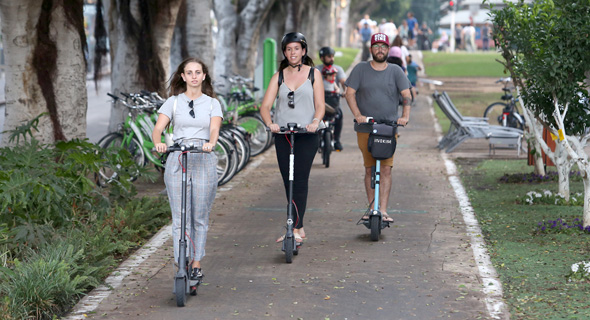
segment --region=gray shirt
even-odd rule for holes
[[[341,80],[346,79],[346,76],[345,72],[342,67],[334,64],[335,65],[331,65],[337,70],[336,76],[336,79],[334,83],[330,83],[329,81],[324,80],[323,82],[325,91],[334,92],[336,87],[339,84]],[[321,72],[324,66],[325,65],[321,64],[316,66],[317,69]]]
[[[312,82],[307,78],[304,83],[293,92],[294,108],[288,107],[289,98],[288,96],[291,91],[284,82],[280,85],[274,118],[274,123],[275,123],[282,127],[287,125],[287,123],[296,123],[302,126],[306,126],[312,122],[315,112],[314,96]]]
[[[409,89],[409,81],[401,68],[397,65],[389,64],[385,70],[379,71],[373,69],[369,62],[360,62],[352,71],[346,82],[346,85],[356,90],[355,98],[359,109],[362,115],[372,117],[377,121],[397,121],[398,115],[398,109],[400,102],[401,91]],[[370,127],[366,126],[358,127],[355,123],[355,130],[359,132],[370,132]]]
[[[223,117],[223,115],[220,104],[218,100],[203,94],[198,98],[193,101],[193,106],[195,118],[192,118],[189,113],[191,109],[188,104],[191,101],[183,92],[177,96],[173,96],[167,99],[158,111],[158,113],[166,115],[171,119],[173,126],[173,135],[175,143],[185,139],[200,139],[209,140],[210,136],[210,119],[216,116]],[[174,103],[177,98],[176,112],[172,116]]]

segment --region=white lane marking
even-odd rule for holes
[[[130,274],[141,264],[145,261],[168,240],[172,235],[172,228],[170,224],[162,228],[149,242],[126,260],[114,271],[107,277],[104,284],[94,289],[76,304],[72,310],[63,320],[77,320],[86,319],[85,314],[89,313],[95,310],[103,300],[109,296],[114,290],[120,287],[124,279]],[[249,163],[240,176],[241,180],[260,165],[266,158],[266,154],[261,154],[256,157],[256,160]],[[217,194],[228,192],[232,189],[233,185],[218,189]]]
[[[471,245],[478,268],[481,277],[486,306],[491,317],[495,319],[509,318],[509,314],[506,306],[503,300],[503,288],[496,271],[491,262],[479,224],[476,218],[468,196],[457,174],[457,169],[455,163],[449,159],[443,149],[440,153],[446,167],[449,181],[454,191],[459,204],[466,227],[467,234],[470,236]],[[442,130],[435,116],[434,110],[432,106],[432,99],[429,99],[430,112],[434,121],[434,127],[438,137],[438,142],[442,137]]]

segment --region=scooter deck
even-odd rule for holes
[[[390,227],[390,223],[392,223],[393,222],[386,221],[382,221],[381,224],[381,229],[388,228]],[[370,221],[368,220],[362,220],[362,224],[369,229],[371,228]]]

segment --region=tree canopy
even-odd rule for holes
[[[552,115],[555,110],[555,103],[559,104],[561,112],[569,103],[567,129],[573,134],[580,133],[590,125],[590,119],[587,115],[589,111],[587,102],[588,92],[584,82],[585,74],[590,68],[590,19],[590,0],[542,0],[526,5],[522,0],[517,3],[506,2],[506,7],[494,12],[494,37],[502,51],[506,66],[516,80],[521,82],[522,94],[525,103],[545,124],[557,128]]]

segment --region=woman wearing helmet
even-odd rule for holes
[[[298,123],[312,133],[316,132],[325,112],[323,83],[320,71],[313,67],[313,61],[307,54],[307,43],[303,34],[296,32],[284,34],[281,43],[284,59],[280,62],[279,70],[271,79],[261,105],[260,112],[263,120],[272,132],[276,133],[288,123]],[[309,175],[314,158],[318,148],[318,139],[316,135],[304,134],[297,136],[297,144],[295,144],[295,154],[293,192],[293,196],[298,216],[297,223],[294,228],[294,234],[296,242],[300,243],[305,236],[303,228],[303,218],[305,213],[307,201]],[[286,193],[288,189],[290,141],[286,135],[275,137],[275,146],[278,163],[283,180]],[[271,116],[270,111],[277,96],[274,120]],[[283,241],[282,236],[277,242]]]

